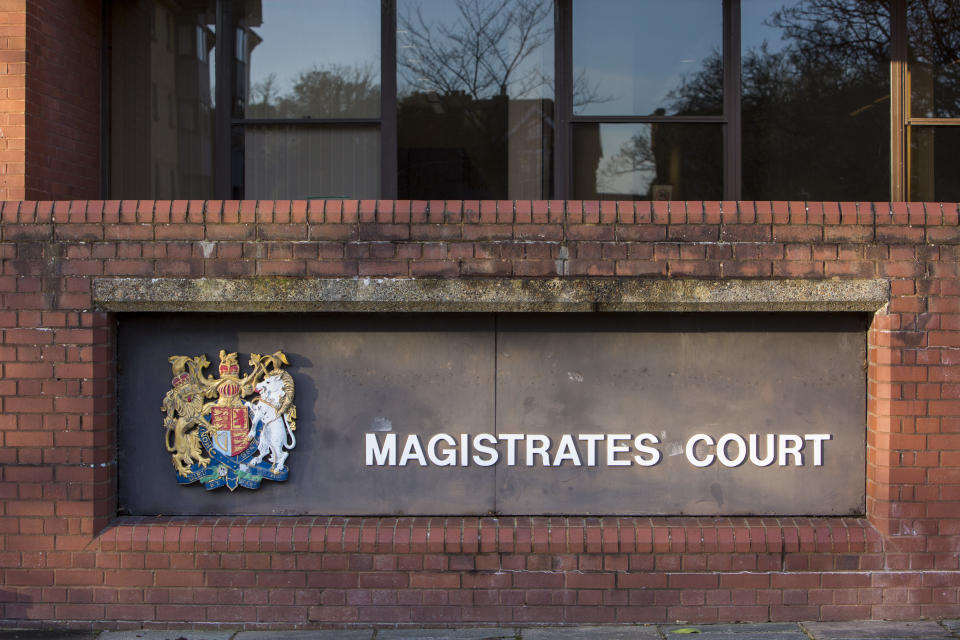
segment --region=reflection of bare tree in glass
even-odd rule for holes
[[[403,0],[398,7],[398,192],[405,197],[435,197],[439,194],[469,198],[541,197],[549,192],[553,110],[553,65],[545,62],[553,51],[553,0]]]
[[[375,117],[379,114],[380,90],[377,74],[372,65],[340,65],[316,66],[298,73],[289,92],[279,96],[276,74],[272,73],[252,86],[248,106],[248,113],[251,117],[268,118],[309,116],[316,117]]]
[[[646,173],[652,176],[656,171],[656,160],[651,142],[650,127],[641,126],[639,130],[612,155],[603,160],[597,172],[597,193],[617,193],[616,180],[621,176]]]
[[[889,62],[890,18],[888,3],[874,0],[805,0],[771,13],[769,25],[782,29],[784,39],[790,42],[790,53],[794,63],[801,68],[836,70],[842,79],[853,81],[858,74],[873,74],[878,66],[884,66]]]
[[[889,198],[889,104],[890,17],[888,3],[874,0],[800,0],[771,13],[767,25],[781,30],[785,46],[772,52],[766,44],[745,51],[742,58],[743,194],[744,198],[881,199]],[[960,3],[943,0],[913,0],[908,4],[911,51],[909,60],[914,74],[914,110],[960,116]],[[684,78],[680,86],[671,91],[670,111],[682,116],[708,113],[722,103],[721,56],[716,51],[706,59],[701,70]],[[608,179],[633,167],[646,167],[659,139],[647,140],[643,136],[624,145],[597,172]],[[921,70],[928,69],[925,93],[917,93]]]
[[[800,59],[817,68],[840,66],[852,81],[857,74],[868,73],[876,66],[885,66],[889,60],[890,18],[888,3],[864,0],[810,0],[784,9],[771,16],[771,25],[783,28],[785,35],[791,39]],[[935,110],[960,115],[960,3],[950,0],[912,0],[907,3],[909,52],[908,57],[913,75],[928,75],[923,79],[915,77],[914,88],[915,111]]]
[[[476,100],[496,95],[526,97],[544,84],[543,74],[536,68],[522,69],[525,60],[552,39],[552,3],[547,0],[500,0],[493,2],[478,0],[454,0],[457,17],[448,23],[425,17],[420,4],[410,5],[409,10],[398,16],[401,50],[398,59],[401,77],[409,89],[448,95],[462,92]]]
[[[960,117],[960,3],[946,1],[919,0],[908,3],[908,22],[910,47],[908,60],[911,79],[911,115],[919,117]]]
[[[452,22],[438,22],[425,15],[420,4],[411,5],[407,11],[398,15],[400,52],[398,58],[400,76],[409,91],[434,92],[441,95],[464,93],[475,100],[501,95],[515,98],[536,97],[539,93],[551,98],[554,93],[552,70],[546,72],[536,66],[524,68],[524,62],[544,46],[549,46],[553,38],[552,0],[454,0],[457,16]],[[573,80],[573,107],[609,101],[612,97],[601,95],[596,86],[588,84],[584,69]]]

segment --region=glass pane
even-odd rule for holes
[[[579,115],[723,115],[722,32],[722,0],[644,0],[574,0],[572,11],[573,37],[573,113]]]
[[[957,179],[960,174],[960,156],[957,152],[960,147],[960,127],[909,127],[909,188],[908,201],[943,201],[956,202],[960,201],[960,183]]]
[[[378,117],[380,112],[380,0],[327,0],[321,3],[314,0],[248,0],[234,5],[236,29],[235,63],[237,87],[234,118],[297,118]]]
[[[887,200],[890,196],[889,12],[886,3],[846,0],[831,2],[744,0],[742,5],[742,198],[772,200]]]
[[[400,198],[459,198],[524,199],[549,197],[552,167],[553,68],[553,0],[399,0],[397,9],[398,67],[398,190]]]
[[[908,2],[908,37],[909,45],[908,62],[910,97],[910,116],[915,117],[960,117],[960,3],[950,0],[927,0],[923,2]]]
[[[186,0],[175,5],[151,0],[137,0],[110,4],[110,18],[112,22],[110,120],[110,198],[183,198],[200,199],[213,197],[213,60],[215,12],[213,0]]]
[[[648,123],[644,124],[576,124],[573,130],[573,161],[574,175],[573,198],[580,199],[630,200],[681,200],[722,199],[722,125]]]
[[[314,126],[248,126],[243,129],[244,197],[250,199],[371,198],[380,197],[380,132],[377,126]]]

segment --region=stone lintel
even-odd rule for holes
[[[96,278],[93,284],[94,303],[98,310],[124,312],[479,312],[483,313],[548,312],[875,312],[889,302],[889,282],[878,279],[742,279],[710,280],[706,279],[520,278],[448,279],[346,278],[325,279],[266,277],[247,279],[190,278]]]

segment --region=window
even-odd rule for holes
[[[904,150],[895,158],[893,173],[906,177],[895,197],[914,201],[960,201],[960,162],[956,151],[960,142],[960,5],[948,1],[920,0],[912,2],[901,1],[894,4],[894,80],[901,88],[901,100],[893,110],[895,134],[903,136],[894,142]]]
[[[890,149],[889,12],[886,3],[867,0],[779,0],[775,2],[743,0],[741,20],[741,82],[742,198],[753,200],[888,200],[890,196]]]
[[[723,4],[714,0],[677,0],[668,3],[622,0],[574,1],[571,8],[572,50],[570,73],[572,142],[571,161],[573,177],[571,196],[578,199],[721,199],[724,191],[724,128],[727,123],[723,55]]]
[[[188,198],[212,197],[214,193],[214,74],[212,65],[215,48],[216,8],[213,0],[195,0],[176,3],[145,1],[112,3],[110,12],[113,61],[110,82],[110,113],[111,131],[108,153],[110,196],[117,198],[177,197]]]
[[[379,196],[380,160],[380,0],[247,0],[224,5],[235,43],[221,47],[236,52],[229,72],[234,92],[229,97],[233,112],[230,119],[233,178],[229,187],[233,196],[254,199]]]
[[[885,200],[892,199],[960,200],[956,143],[960,142],[960,6],[945,0],[399,0],[113,0],[108,13],[112,65],[110,72],[109,196],[114,198],[711,199]]]
[[[554,96],[554,9],[552,0],[397,0],[397,196],[403,199],[453,198],[472,199],[538,199],[550,197],[552,183]]]

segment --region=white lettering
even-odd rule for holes
[[[730,433],[723,436],[718,440],[716,448],[716,455],[721,464],[728,467],[736,467],[743,463],[747,455],[747,447],[745,442],[741,436]],[[738,450],[736,457],[731,459],[727,455],[726,448],[729,443],[736,443]]]
[[[761,467],[766,467],[773,463],[776,454],[775,447],[775,434],[766,434],[766,456],[761,459],[757,456],[759,447],[758,438],[758,434],[749,434],[749,449],[750,461],[755,465]]]
[[[516,443],[524,438],[524,434],[499,434],[499,440],[507,442],[507,451],[506,464],[509,466],[516,466]]]
[[[570,434],[563,434],[559,444],[557,453],[553,461],[553,466],[561,466],[562,462],[568,460],[572,462],[574,466],[581,466],[581,461],[574,440]]]
[[[814,466],[822,466],[823,448],[823,442],[831,439],[831,434],[807,434],[803,436],[805,440],[814,442],[814,455],[813,453]]]
[[[498,450],[493,445],[492,447],[481,443],[485,441],[496,446],[497,441],[496,437],[490,434],[479,434],[473,438],[473,449],[483,454],[487,454],[489,457],[485,459],[480,458],[477,454],[473,454],[473,462],[479,466],[491,466],[497,463],[499,456]]]
[[[664,457],[658,446],[666,436],[658,436],[651,433],[632,434],[562,434],[557,442],[545,434],[506,433],[500,434],[481,433],[474,436],[464,433],[452,435],[445,433],[434,434],[424,445],[418,434],[407,435],[398,459],[399,437],[396,433],[366,433],[364,449],[365,466],[406,466],[413,461],[424,467],[431,465],[468,467],[471,463],[483,467],[492,466],[503,460],[508,467],[522,464],[528,467],[565,465],[596,467],[599,463],[598,443],[606,441],[606,466],[614,467],[636,465],[648,467],[658,464]],[[776,463],[780,466],[803,466],[805,462],[804,451],[806,444],[810,444],[812,466],[824,466],[824,442],[832,440],[832,434],[746,434],[728,433],[718,436],[716,442],[710,434],[698,433],[688,439],[683,449],[674,444],[678,456],[682,451],[690,464],[696,467],[707,467],[717,462],[727,468],[739,467],[748,461],[758,467],[766,467]],[[579,448],[578,442],[586,442],[586,457]],[[525,448],[523,462],[518,462],[521,445]],[[501,452],[502,443],[506,443],[506,452]]]
[[[620,445],[617,441],[630,440],[630,434],[608,434],[607,439],[607,466],[630,466],[631,460],[621,460],[617,458],[617,454],[630,451],[629,445]]]
[[[659,440],[655,435],[647,433],[637,435],[634,441],[634,447],[639,453],[649,455],[649,458],[645,458],[640,455],[635,455],[634,459],[637,464],[641,466],[652,466],[657,464],[661,458],[661,454],[659,450],[649,446],[643,443],[648,441],[654,444],[658,444]]]
[[[693,465],[697,467],[706,467],[713,463],[714,458],[714,454],[707,454],[702,460],[695,457],[695,449],[697,444],[701,441],[705,442],[707,446],[711,446],[715,443],[710,436],[705,434],[696,434],[688,440],[685,451],[688,461]]]
[[[580,434],[578,437],[579,441],[587,441],[587,466],[596,466],[597,442],[604,440],[604,435],[600,434]]]
[[[441,450],[443,457],[437,457],[437,445],[441,440],[452,447],[456,445],[456,440],[449,435],[440,433],[435,435],[428,441],[427,454],[431,462],[438,466],[452,466],[456,464],[457,455],[456,454],[456,449],[446,448]]]
[[[534,466],[533,459],[535,455],[540,455],[542,466],[550,466],[549,453],[551,442],[550,438],[544,435],[531,435],[527,434],[525,442],[526,452],[526,466]]]
[[[400,466],[405,466],[409,460],[414,459],[418,461],[421,466],[427,466],[427,462],[425,458],[421,444],[417,435],[411,433],[407,438],[399,463]]]
[[[376,434],[367,432],[365,440],[366,466],[382,466],[387,464],[391,466],[396,466],[396,433],[385,433],[383,448],[380,448]]]
[[[803,457],[801,451],[803,447],[803,441],[799,436],[788,434],[779,434],[779,466],[789,466],[786,460],[788,455],[793,455],[795,466],[803,466]]]

